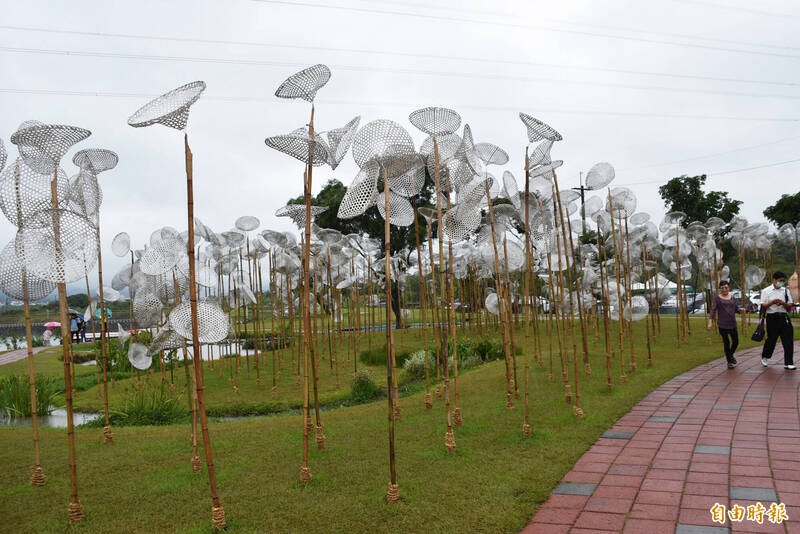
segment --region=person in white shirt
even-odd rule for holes
[[[795,370],[796,368],[793,362],[793,327],[788,312],[793,306],[793,298],[786,285],[786,276],[783,272],[777,271],[772,276],[772,284],[761,290],[761,313],[765,314],[766,336],[762,352],[762,365],[767,366],[775,348],[778,339],[780,338],[784,351],[784,369]]]

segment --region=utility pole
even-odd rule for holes
[[[582,230],[582,237],[586,234],[587,230],[586,226],[585,205],[585,191],[590,190],[590,189],[583,186],[582,179],[582,171],[579,174],[579,182],[580,186],[572,188],[573,190],[580,191],[581,203]]]

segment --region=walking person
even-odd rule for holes
[[[734,354],[738,346],[738,334],[736,322],[736,312],[743,313],[745,308],[740,307],[738,300],[730,294],[730,283],[726,280],[722,280],[719,284],[719,288],[720,294],[715,296],[711,306],[711,312],[708,320],[707,329],[711,331],[713,324],[713,320],[716,316],[719,332],[723,341],[725,355],[728,369],[733,369],[738,363],[734,356]]]
[[[79,335],[78,323],[78,319],[76,315],[70,315],[70,325],[71,341],[75,341],[77,344],[80,340]]]
[[[762,366],[768,366],[778,339],[780,338],[784,351],[784,368],[788,370],[796,370],[793,360],[793,327],[788,312],[794,305],[792,296],[786,285],[786,275],[780,271],[776,271],[772,277],[772,284],[763,289],[761,293],[761,313],[765,314],[766,336],[762,352]]]

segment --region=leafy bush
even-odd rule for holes
[[[428,366],[428,372],[435,375],[436,363],[435,354],[422,349],[414,352],[404,361],[403,368],[407,374],[408,377],[413,380],[420,380],[425,378],[425,360],[427,354]]]
[[[167,425],[186,419],[188,412],[180,401],[180,395],[174,396],[170,394],[168,386],[162,383],[154,387],[146,386],[136,391],[127,399],[123,408],[110,414],[110,423],[115,426]],[[86,426],[104,426],[104,418],[98,418],[86,424]]]
[[[32,415],[29,380],[27,376],[10,375],[0,379],[0,413],[10,417],[28,417]],[[52,378],[36,374],[35,379],[37,413],[42,415],[51,413],[53,407],[56,403],[60,390],[58,382]]]
[[[466,370],[480,365],[484,363],[482,359],[477,355],[473,354],[468,356],[464,358],[459,358],[459,370]]]
[[[379,347],[374,347],[371,351],[369,350],[362,351],[359,355],[359,361],[365,364],[375,366],[386,366],[386,346],[384,345]],[[410,351],[397,352],[396,350],[395,355],[396,366],[400,367],[404,366],[405,362],[411,355]]]
[[[351,383],[351,399],[357,403],[363,403],[372,401],[383,396],[383,390],[375,382],[373,373],[368,369],[361,369],[352,376]]]
[[[469,339],[465,340],[459,340],[457,344],[458,354],[460,363],[470,357],[475,356],[479,358],[482,362],[486,362],[505,358],[504,349],[501,341],[495,342],[485,338],[478,341]],[[452,342],[449,342],[448,349],[452,352]],[[519,353],[519,347],[514,349]]]

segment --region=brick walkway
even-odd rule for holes
[[[740,364],[734,371],[727,370],[724,359],[715,360],[674,378],[654,391],[614,424],[579,460],[538,510],[522,534],[587,534],[593,532],[708,534],[735,532],[800,533],[800,419],[798,411],[798,390],[800,386],[800,371],[784,371],[782,353],[778,347],[769,368],[760,366],[760,347],[736,353]],[[758,502],[768,509],[773,502],[785,504],[789,520],[774,525],[765,514],[762,525],[752,521],[713,523],[710,509],[716,504],[750,506]],[[800,353],[800,342],[795,343],[795,354]]]

